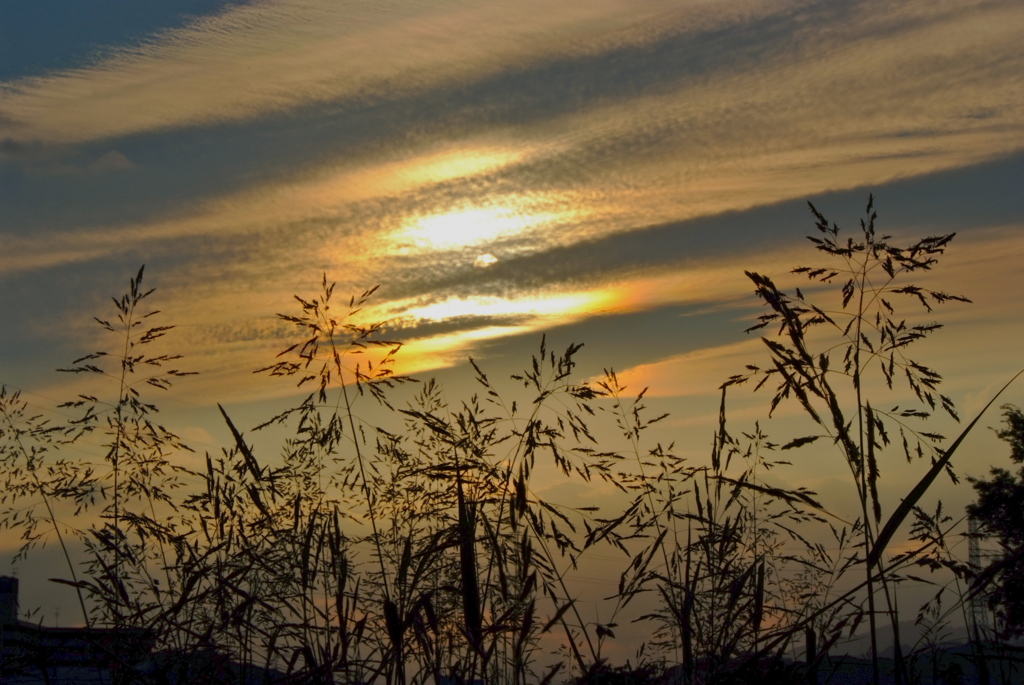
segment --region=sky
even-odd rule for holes
[[[293,295],[314,296],[324,275],[345,295],[380,285],[365,315],[388,322],[388,336],[404,342],[397,371],[448,381],[454,396],[469,390],[464,361],[473,356],[496,378],[517,370],[545,335],[558,346],[583,341],[581,373],[594,376],[613,366],[634,390],[647,385],[649,404],[672,415],[663,435],[704,454],[717,416],[717,385],[766,356],[756,336],[743,333],[761,311],[743,270],[763,272],[795,285],[787,270],[817,259],[805,237],[815,229],[807,200],[852,236],[873,192],[880,230],[904,241],[950,231],[958,234],[927,283],[972,299],[929,314],[947,325],[920,349],[924,361],[946,375],[945,391],[972,417],[1024,362],[1024,192],[1024,6],[1016,0],[707,1],[703,0],[382,0],[177,1],[169,2],[13,0],[0,11],[0,380],[45,413],[82,389],[81,381],[52,371],[104,343],[93,316],[111,316],[109,297],[121,293],[140,266],[189,369],[199,372],[159,399],[168,424],[202,451],[229,442],[214,405],[221,402],[252,426],[293,391],[251,373],[294,339],[275,314],[293,312]],[[976,476],[1007,460],[999,442],[983,429],[959,469]],[[844,475],[817,462],[800,473],[823,492]],[[767,395],[737,400],[737,421],[766,416]],[[886,483],[893,499],[920,475],[920,464]],[[782,412],[779,436],[796,431]],[[1018,385],[1004,399],[1024,405]],[[963,504],[971,494],[962,488],[949,496]]]

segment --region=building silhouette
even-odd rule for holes
[[[114,630],[82,627],[62,628],[43,626],[18,619],[19,582],[17,578],[2,576],[0,580],[0,682],[4,685],[60,685],[72,683],[113,685],[124,680],[123,674],[137,671],[137,667],[149,659],[153,644],[152,636],[148,631],[133,629]]]

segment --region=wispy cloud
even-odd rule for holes
[[[1017,225],[980,230],[954,240],[948,254],[941,256],[936,271],[922,274],[913,280],[914,285],[970,297],[972,304],[952,303],[928,313],[909,297],[904,301],[893,300],[909,323],[931,323],[939,319],[945,329],[934,334],[932,344],[921,347],[919,361],[939,370],[950,380],[943,387],[945,393],[959,393],[982,384],[998,389],[1016,369],[1024,367],[1024,356],[1010,353],[1016,339],[1024,333],[1024,308],[1012,290],[1007,290],[1005,282],[986,278],[984,273],[1009,273],[1024,257],[1024,243],[1018,236],[1024,226]],[[765,366],[768,355],[760,340],[761,335],[772,336],[772,330],[764,330],[743,341],[701,348],[629,367],[619,373],[620,379],[636,389],[647,387],[652,397],[682,397],[692,395],[711,395],[731,375],[744,372],[745,365],[753,363]],[[810,293],[806,280],[788,273],[796,265],[791,256],[779,254],[762,270],[786,290],[798,286]],[[995,353],[985,360],[962,354],[971,347],[978,330],[986,330],[1005,344],[989,346]],[[839,296],[828,288],[822,288],[816,300],[829,308]],[[967,411],[978,411],[990,397],[991,393],[982,401],[973,397],[968,403]],[[815,263],[809,250],[804,263]]]
[[[252,119],[268,112],[261,99],[277,87],[293,93],[290,106],[319,101],[303,83],[325,69],[342,70],[323,99],[331,108],[305,109],[289,132],[241,127],[219,140],[192,141],[191,129],[166,134],[162,163],[178,176],[170,181],[155,163],[131,175],[138,196],[160,198],[146,222],[102,219],[122,205],[123,182],[95,183],[61,223],[80,221],[91,201],[103,227],[77,255],[94,255],[105,242],[123,246],[129,232],[143,239],[260,231],[312,221],[333,221],[351,234],[402,231],[410,222],[481,211],[574,217],[516,242],[517,249],[545,249],[602,235],[971,164],[1021,148],[1024,109],[1020,46],[1013,29],[1024,17],[1018,2],[896,4],[869,2],[841,10],[832,3],[789,3],[725,10],[701,2],[673,8],[656,3],[626,22],[624,5],[612,0],[585,9],[571,3],[507,31],[507,13],[526,18],[531,8],[451,3],[436,8],[403,3],[401,10],[325,7],[309,0],[238,7],[93,66],[6,86],[0,116],[4,150],[44,150],[39,141],[81,140],[225,119]],[[37,201],[61,189],[31,178],[12,199],[11,215],[38,223]],[[349,92],[352,77],[386,81],[388,93],[367,99],[362,85]],[[404,60],[426,58],[439,81],[421,82]],[[0,268],[33,268],[60,260],[54,256],[13,258]],[[76,165],[81,169],[112,158],[109,148]],[[343,57],[351,43],[370,55],[350,63]],[[445,39],[446,50],[424,57],[429,40]],[[198,166],[191,158],[210,146],[220,149]],[[244,174],[255,180],[242,189],[225,183]],[[222,103],[225,97],[247,102],[236,112]],[[397,55],[378,54],[386,46],[401,45]],[[139,84],[106,87],[132,77]],[[190,209],[166,210],[176,200]]]
[[[72,142],[165,128],[252,117],[347,97],[379,97],[480,76],[516,62],[531,61],[548,53],[587,49],[595,38],[612,32],[620,41],[631,34],[620,27],[643,27],[645,20],[664,15],[673,3],[663,0],[640,6],[620,0],[550,3],[533,0],[516,3],[465,2],[458,0],[424,3],[374,3],[287,0],[234,6],[219,15],[205,17],[184,28],[167,31],[142,46],[121,51],[95,64],[43,77],[28,78],[4,85],[4,135],[50,142]]]
[[[289,0],[237,6],[74,70],[0,84],[0,191],[12,189],[8,217],[0,217],[0,276],[9,279],[62,266],[142,260],[174,266],[172,294],[191,304],[191,342],[210,347],[209,366],[263,354],[285,334],[271,323],[272,313],[326,271],[349,290],[384,281],[382,313],[415,342],[420,368],[440,365],[502,337],[690,302],[723,308],[745,291],[741,269],[778,264],[798,207],[771,208],[776,203],[979,164],[1021,149],[1024,139],[1024,73],[1019,31],[1024,12],[1019,2],[777,2],[773,3],[631,2],[502,3],[454,1],[386,5]],[[62,197],[64,210],[42,201]],[[237,309],[244,294],[247,321]]]
[[[595,105],[600,100],[628,100],[660,91],[692,92],[702,98],[700,84],[740,74],[749,105],[772,104],[770,112],[781,116],[810,104],[851,114],[850,103],[873,119],[885,115],[886,94],[896,88],[913,98],[903,104],[923,115],[934,105],[949,109],[940,93],[965,86],[983,92],[992,81],[1016,78],[1014,65],[1020,57],[1016,33],[1023,10],[1013,2],[935,3],[859,2],[840,7],[830,2],[731,3],[727,10],[715,3],[654,1],[638,5],[620,0],[550,4],[534,0],[517,3],[463,2],[376,4],[289,0],[236,7],[157,36],[145,45],[116,53],[93,65],[5,84],[0,137],[51,142],[74,142],[155,130],[251,118],[326,103],[380,102],[442,92],[448,100],[476,100],[477,119],[498,126],[517,98],[522,105],[518,113],[532,119]],[[1002,111],[1019,97],[1008,88],[962,107],[964,116]],[[736,117],[736,90],[708,115]]]

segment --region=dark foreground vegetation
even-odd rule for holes
[[[950,439],[927,428],[936,411],[959,420],[937,372],[908,356],[915,344],[941,327],[927,319],[935,306],[966,298],[920,287],[910,279],[934,267],[953,236],[928,237],[904,247],[877,233],[870,199],[864,221],[849,239],[815,209],[815,263],[795,270],[807,283],[789,293],[764,274],[747,273],[765,310],[750,330],[762,333],[766,356],[725,381],[709,457],[698,464],[647,438],[649,427],[665,417],[649,414],[641,394],[628,396],[613,371],[591,381],[576,374],[577,344],[559,352],[542,344],[520,373],[498,383],[471,359],[479,394],[454,401],[433,381],[417,382],[392,372],[400,344],[381,339],[383,324],[362,321],[359,311],[374,291],[340,302],[326,276],[319,291],[282,318],[294,327],[296,341],[260,372],[308,391],[300,402],[245,434],[225,408],[220,411],[235,441],[196,470],[184,468],[179,455],[191,449],[160,423],[152,396],[188,375],[178,355],[162,353],[172,327],[158,324],[140,270],[109,319],[96,319],[110,335],[110,348],[83,356],[61,371],[95,377],[95,389],[59,406],[78,417],[60,426],[32,415],[16,391],[0,392],[1,525],[22,534],[21,558],[48,540],[64,551],[64,583],[77,589],[85,636],[145,636],[153,655],[144,662],[109,648],[101,660],[110,682],[469,683],[585,683],[1020,682],[1016,653],[983,634],[971,617],[990,591],[1003,608],[1015,569],[1012,553],[985,570],[953,554],[952,539],[965,525],[921,500],[937,477],[953,476],[954,456],[981,415]],[[795,485],[778,453],[802,448],[846,467],[859,511],[830,512],[813,491]],[[756,386],[772,410],[793,403],[806,415],[808,431],[776,445],[757,425],[736,432],[726,421],[727,394]],[[536,479],[554,466],[567,479],[619,490],[626,505],[615,511],[546,500]],[[594,552],[622,557],[617,589],[595,611],[572,585],[573,572]],[[956,618],[975,630],[959,657],[929,639],[904,654],[901,612],[937,628]],[[920,481],[891,512],[877,494],[878,476],[892,458],[919,465]],[[611,665],[605,656],[621,630],[650,636],[629,664]],[[940,590],[919,612],[898,601],[905,585],[923,576]],[[857,665],[837,666],[843,640],[858,632],[867,634],[868,657]],[[102,436],[106,455],[94,464],[71,448],[87,434]],[[1011,630],[1021,614],[1003,611],[1003,627]],[[20,663],[4,651],[8,676]],[[882,633],[896,649],[883,659]]]

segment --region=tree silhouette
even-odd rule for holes
[[[981,583],[989,582],[995,585],[989,599],[1007,635],[1024,635],[1024,507],[1020,506],[1024,498],[1024,414],[1017,406],[1003,405],[1005,428],[997,431],[997,435],[1011,445],[1011,459],[1022,467],[1014,474],[1004,469],[992,467],[989,479],[970,479],[977,493],[977,501],[967,507],[969,515],[975,518],[981,534],[997,539],[1003,553],[1001,558],[978,577]]]

